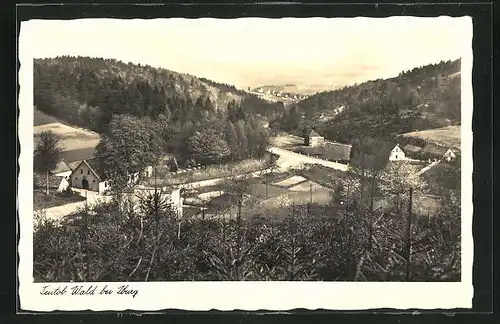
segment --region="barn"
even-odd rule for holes
[[[69,178],[69,184],[74,188],[78,188],[85,189],[98,192],[101,194],[109,188],[110,184],[103,176],[98,170],[101,170],[98,159],[91,159],[87,160],[82,160],[73,170]]]
[[[319,146],[323,144],[325,140],[324,139],[324,138],[315,131],[313,130],[311,130],[309,134],[305,136],[305,145],[308,146]]]

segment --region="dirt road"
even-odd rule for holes
[[[90,206],[102,201],[107,202],[112,198],[110,196],[106,196],[98,195],[97,192],[87,191],[82,189],[72,188],[76,192],[81,196],[87,198],[86,201],[82,201],[74,203],[58,206],[52,207],[44,210],[48,218],[55,219],[59,219],[70,214],[77,212],[79,208],[84,208],[86,203]]]

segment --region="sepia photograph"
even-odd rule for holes
[[[20,86],[26,98],[19,104],[25,132],[20,146],[24,149],[23,192],[22,236],[30,236],[23,258],[31,258],[25,271],[31,284],[40,284],[36,295],[58,295],[66,283],[87,285],[67,287],[71,296],[102,293],[103,283],[115,283],[115,294],[140,296],[132,284],[151,282],[202,282],[399,283],[470,283],[471,254],[464,255],[464,235],[470,250],[472,242],[470,230],[472,215],[472,153],[471,19],[444,17],[390,17],[386,18],[184,19],[123,20],[119,19],[40,20],[27,22],[20,34],[26,61],[21,60],[22,74],[30,80]]]

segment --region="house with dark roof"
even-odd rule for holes
[[[324,138],[315,131],[313,130],[311,130],[305,137],[305,145],[308,146],[313,146],[311,147],[318,146],[324,144]]]
[[[415,162],[419,161],[422,157],[422,147],[416,146],[417,145],[408,144],[401,148],[398,143],[391,151],[389,155],[389,161],[411,161]]]
[[[456,153],[451,149],[447,147],[438,145],[433,143],[429,143],[422,149],[421,154],[424,158],[440,160],[441,159],[445,160],[449,162],[454,160],[456,157]]]
[[[112,183],[112,179],[110,179],[104,174],[103,170],[104,170],[98,158],[92,158],[94,159],[84,160],[75,163],[69,178],[69,183],[71,187],[95,191],[101,194],[108,190]],[[128,175],[127,184],[136,184],[139,180],[139,172],[135,172]],[[152,167],[148,165],[142,172],[143,176],[148,177],[152,176]]]
[[[88,160],[83,160],[79,162],[77,166],[73,169],[71,174],[69,177],[69,183],[71,187],[84,189],[99,192],[100,195],[110,187],[110,183],[104,176],[100,171],[101,170],[98,159],[92,159]]]

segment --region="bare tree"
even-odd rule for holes
[[[49,195],[49,173],[56,168],[58,162],[60,158],[60,153],[62,149],[60,145],[60,137],[53,132],[49,130],[48,131],[44,131],[39,134],[39,138],[35,148],[34,157],[34,163],[35,171],[45,173],[46,175],[46,194]]]

